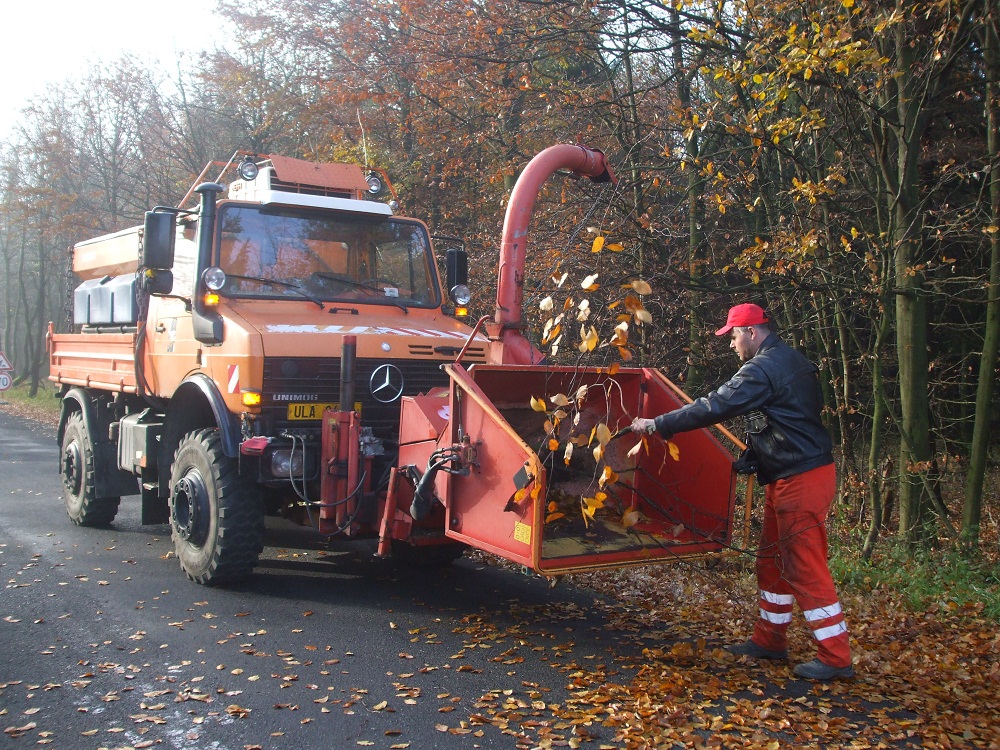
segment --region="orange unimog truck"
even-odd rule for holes
[[[637,439],[624,429],[633,419],[679,406],[684,396],[656,370],[551,367],[524,335],[521,320],[527,228],[540,185],[558,169],[603,182],[613,178],[602,153],[578,145],[547,148],[528,165],[511,195],[502,239],[495,320],[469,328],[456,315],[469,300],[466,256],[459,240],[446,239],[444,284],[428,229],[421,221],[394,215],[394,204],[378,201],[381,179],[355,165],[313,163],[277,156],[231,158],[215,182],[202,182],[211,164],[177,207],[158,206],[146,213],[144,225],[78,243],[72,250],[73,271],[84,280],[74,292],[74,333],[47,333],[51,380],[61,385],[60,464],[67,513],[78,526],[104,526],[114,521],[122,496],[139,495],[143,524],[169,523],[180,566],[193,581],[211,585],[243,577],[253,569],[263,548],[266,515],[294,511],[325,537],[378,537],[378,555],[404,554],[428,561],[450,561],[471,544],[549,575],[718,552],[730,544],[736,481],[729,452],[707,430],[676,438],[683,461],[654,440],[642,451],[629,451]],[[587,462],[549,450],[553,442],[582,445],[586,428],[592,444],[575,452]],[[577,510],[558,514],[552,508],[575,504]]]

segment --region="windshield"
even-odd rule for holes
[[[419,222],[380,216],[357,216],[344,213],[328,213],[309,210],[237,205],[220,206],[219,222],[220,236],[218,264],[226,274],[227,280],[220,292],[230,297],[275,298],[308,298],[321,301],[430,307],[439,306],[430,242],[425,227]]]

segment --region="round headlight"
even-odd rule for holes
[[[366,178],[368,186],[368,192],[373,196],[378,196],[384,191],[384,184],[382,178],[375,172],[369,172]]]
[[[247,181],[253,181],[257,176],[259,172],[259,169],[255,163],[248,157],[239,164],[238,171],[241,177],[242,178]]]
[[[226,280],[226,276],[222,269],[218,267],[210,267],[205,270],[203,274],[203,280],[207,288],[213,291],[219,291],[225,284]]]
[[[457,284],[450,291],[451,298],[454,303],[461,306],[467,305],[471,299],[471,291],[467,285],[463,284]]]

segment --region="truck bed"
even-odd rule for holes
[[[92,387],[112,391],[137,393],[134,359],[136,333],[79,333],[55,334],[50,323],[47,339],[50,367],[49,379],[55,383]]]

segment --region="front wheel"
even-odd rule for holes
[[[115,518],[120,502],[120,496],[97,497],[93,446],[81,412],[74,412],[67,417],[61,446],[60,467],[65,507],[70,518],[74,524],[82,526],[108,526]]]
[[[237,461],[224,454],[218,429],[193,431],[183,437],[175,453],[170,482],[170,517],[172,537],[181,568],[190,579],[203,585],[229,582],[244,577],[252,571],[263,548],[264,516],[259,489],[239,476]]]

